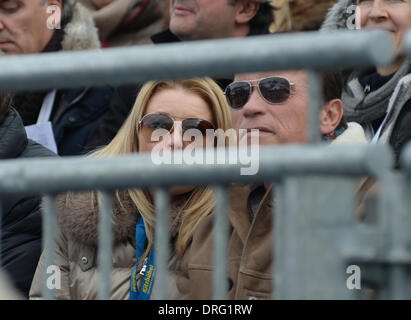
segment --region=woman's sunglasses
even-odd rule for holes
[[[253,87],[258,87],[259,95],[267,102],[271,104],[280,104],[286,101],[291,96],[291,89],[295,84],[290,82],[288,79],[280,77],[270,77],[261,79],[246,81],[240,81],[234,82],[227,86],[225,90],[225,94],[232,109],[240,109],[247,103],[252,93]]]
[[[152,141],[152,136],[154,131],[158,129],[164,129],[170,132],[174,129],[175,120],[167,114],[157,113],[152,113],[144,116],[141,120],[138,125],[139,132],[146,141]],[[182,135],[188,130],[193,129],[197,130],[203,137],[205,137],[208,129],[215,129],[214,125],[206,120],[194,118],[188,118],[181,121]]]

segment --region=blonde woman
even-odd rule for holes
[[[138,152],[151,152],[154,148],[166,150],[183,150],[187,144],[181,139],[187,129],[198,129],[202,134],[204,129],[220,129],[227,130],[231,128],[231,115],[224,94],[216,83],[209,78],[178,81],[162,81],[150,82],[144,85],[127,120],[111,143],[91,156],[95,158],[102,158]],[[58,229],[56,262],[62,273],[61,289],[55,291],[57,299],[96,299],[99,279],[96,263],[97,239],[98,196],[94,192],[75,194],[66,194],[58,197]],[[112,279],[112,299],[146,299],[155,297],[155,284],[151,295],[140,297],[138,273],[152,256],[155,230],[155,223],[152,194],[150,190],[139,190],[116,191],[113,215],[114,241]],[[170,234],[173,252],[170,264],[170,275],[177,268],[179,259],[185,251],[198,224],[214,210],[214,192],[208,187],[201,188],[187,187],[174,187],[170,192]],[[30,293],[30,298],[40,298],[45,264],[42,255],[35,274]],[[168,130],[171,135],[158,141],[153,141],[152,136],[156,129]],[[169,297],[178,298],[175,286],[170,286],[175,290],[169,293]]]

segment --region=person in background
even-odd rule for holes
[[[225,94],[232,109],[233,126],[236,130],[243,129],[244,134],[238,139],[247,139],[248,144],[252,143],[250,130],[259,129],[259,145],[268,146],[303,143],[307,143],[307,125],[309,98],[308,85],[308,75],[306,71],[281,71],[241,74],[236,75],[233,83],[226,87]],[[262,183],[253,185],[231,187],[229,194],[230,206],[228,216],[230,225],[228,249],[228,299],[271,299],[272,267],[271,249],[272,201],[273,187],[269,184]],[[182,299],[212,299],[213,251],[214,234],[213,227],[214,215],[210,215],[201,222],[195,231],[190,245],[181,260],[181,271],[177,279],[177,285]],[[359,124],[346,122],[343,117],[343,110],[341,97],[341,75],[335,72],[323,73],[324,100],[319,116],[319,130],[324,141],[331,144],[366,144],[364,132]]]
[[[1,245],[0,260],[2,269],[8,276],[12,285],[16,288],[21,296],[27,298],[32,280],[41,252],[42,220],[40,205],[41,198],[38,196],[28,196],[11,195],[0,198]],[[27,138],[22,121],[15,109],[11,107],[11,103],[12,97],[8,94],[0,93],[0,160],[11,160],[42,157],[51,157],[56,155],[53,152]]]
[[[0,51],[5,55],[42,54],[40,53],[96,49],[100,48],[100,41],[92,18],[88,11],[79,3],[72,0],[0,0]],[[13,97],[13,105],[20,115],[26,128],[29,137],[51,148],[60,155],[76,155],[85,153],[85,147],[96,128],[99,120],[106,111],[114,89],[107,85],[106,87],[59,90],[45,90],[30,92],[17,92]],[[74,86],[74,83],[67,83],[68,86]],[[40,137],[48,137],[45,141]]]
[[[138,45],[151,43],[150,36],[163,30],[163,0],[77,0],[90,10],[99,33],[99,36],[103,47],[109,47]]]
[[[335,4],[338,0],[276,0],[272,2],[276,9],[274,12],[275,16],[275,22],[270,27],[270,33],[293,31],[303,31],[318,30],[323,22],[329,8]]]
[[[139,152],[144,153],[182,151],[187,147],[187,141],[183,141],[183,136],[192,129],[197,129],[199,142],[204,142],[207,129],[221,129],[225,131],[231,128],[231,117],[229,107],[222,91],[214,81],[208,78],[176,81],[161,81],[149,82],[141,89],[131,113],[122,127],[110,144],[92,154],[92,158],[103,158]],[[130,189],[116,191],[113,215],[114,241],[112,279],[112,299],[148,299],[156,296],[156,283],[153,289],[146,292],[140,290],[142,283],[150,283],[150,277],[155,271],[147,273],[143,271],[155,269],[153,244],[155,235],[154,196],[152,190],[140,190]],[[56,256],[55,264],[61,269],[61,289],[55,289],[56,299],[96,299],[99,282],[98,268],[96,264],[98,212],[99,195],[95,192],[81,193],[60,195],[57,200],[58,216],[58,226]],[[170,189],[170,241],[172,248],[170,264],[169,297],[174,299],[179,297],[175,284],[175,276],[178,269],[180,258],[184,253],[198,224],[214,211],[214,193],[210,187],[177,186]],[[31,287],[30,298],[41,298],[41,289],[43,285],[43,276],[46,266],[42,255]],[[158,129],[172,134],[159,140],[152,138]],[[204,144],[196,146],[202,148]]]
[[[377,0],[371,1],[339,0],[330,10],[322,27],[324,32],[340,29],[368,29],[379,28],[387,31],[392,35],[397,57],[391,65],[373,67],[366,69],[345,70],[344,88],[342,98],[344,109],[344,113],[348,120],[360,123],[364,128],[369,141],[389,144],[393,149],[398,164],[400,153],[411,137],[411,80],[409,60],[404,56],[403,42],[404,36],[411,26],[411,1],[407,0],[399,1],[389,1]],[[353,18],[357,15],[357,21]]]

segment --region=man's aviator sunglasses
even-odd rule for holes
[[[286,101],[290,97],[292,89],[296,85],[285,78],[279,77],[269,77],[256,80],[242,81],[234,82],[227,86],[224,93],[232,109],[241,109],[248,101],[252,93],[253,87],[257,87],[260,95],[268,104],[280,104]]]

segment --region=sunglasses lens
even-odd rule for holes
[[[214,129],[214,126],[209,122],[205,120],[192,118],[187,119],[183,120],[182,125],[183,132],[186,132],[187,130],[194,129],[201,133],[202,136],[206,136],[207,130],[208,129]]]
[[[242,108],[247,102],[249,98],[251,89],[250,84],[246,82],[236,82],[227,86],[225,93],[228,101],[231,107],[231,108],[236,109]]]
[[[141,121],[141,130],[140,132],[143,137],[146,141],[151,141],[152,139],[153,132],[158,129],[164,129],[170,132],[173,126],[173,119],[167,115],[161,114],[150,114],[145,116],[144,116]]]
[[[290,96],[290,84],[287,79],[275,77],[264,79],[260,81],[259,86],[260,92],[264,99],[271,103],[281,103],[286,101]]]

